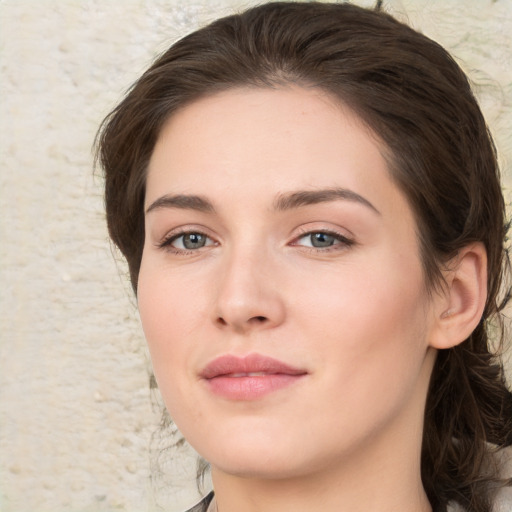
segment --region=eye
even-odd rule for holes
[[[328,249],[337,246],[351,246],[355,242],[340,234],[327,231],[318,231],[306,233],[299,237],[293,245],[315,248],[316,249]]]
[[[197,232],[186,232],[172,235],[161,244],[161,247],[175,249],[177,252],[182,251],[192,251],[200,249],[204,247],[214,245],[214,241],[203,233]]]

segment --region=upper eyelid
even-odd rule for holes
[[[320,221],[316,222],[306,223],[298,228],[306,234],[320,232],[329,234],[340,238],[346,242],[350,242],[353,246],[359,243],[360,228],[350,222],[348,227],[346,221],[342,223],[336,222]],[[355,231],[349,228],[355,228]]]
[[[346,228],[336,227],[326,227],[325,225],[315,226],[316,225],[311,226],[310,224],[317,224],[313,222],[311,223],[306,223],[306,225],[300,226],[298,229],[298,234],[292,235],[294,238],[298,238],[304,236],[315,233],[324,233],[351,240],[355,240],[355,235],[351,231]]]
[[[333,237],[346,242],[355,243],[352,237],[343,234],[336,231],[328,230],[311,230],[300,234],[294,238],[294,241],[298,240],[311,235],[318,233],[322,233]]]
[[[212,234],[211,230],[201,225],[189,225],[185,224],[173,228],[165,230],[165,234],[159,238],[161,239],[172,238],[172,237],[194,233],[202,234],[210,238],[216,238]]]

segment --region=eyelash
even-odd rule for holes
[[[205,237],[206,239],[213,240],[207,234],[199,230],[180,230],[182,231],[172,233],[166,236],[161,242],[157,244],[158,248],[163,249],[173,254],[182,255],[189,255],[199,252],[197,251],[205,246],[197,249],[181,249],[175,247],[171,244],[180,238],[189,235],[197,235]],[[214,244],[209,245],[216,245],[215,241]]]
[[[302,250],[318,253],[324,253],[343,250],[355,245],[355,241],[336,231],[332,230],[327,230],[320,229],[316,230],[304,230],[294,239],[291,245],[301,247]],[[183,230],[181,231],[172,233],[164,238],[162,241],[157,244],[158,248],[179,255],[190,255],[196,253],[201,249],[213,245],[218,245],[208,235],[201,231],[197,230]],[[172,243],[187,235],[197,235],[202,236],[214,243],[195,249],[182,249],[173,247]],[[333,237],[339,242],[333,245],[324,247],[305,246],[297,243],[301,239],[317,234],[321,234]]]
[[[299,236],[294,239],[293,245],[298,246],[305,250],[317,253],[323,253],[337,251],[341,251],[356,245],[356,241],[334,230],[319,229],[317,230],[304,230]],[[305,246],[301,246],[296,242],[306,237],[314,235],[315,234],[321,234],[334,237],[339,242],[331,246],[323,247]]]

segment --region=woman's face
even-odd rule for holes
[[[202,99],[176,113],[164,126],[149,164],[146,201],[146,237],[138,288],[139,309],[158,384],[171,415],[186,438],[218,473],[264,477],[301,475],[357,460],[367,453],[396,456],[420,445],[424,402],[434,357],[428,341],[435,327],[434,309],[425,287],[414,218],[406,199],[391,179],[378,141],[352,112],[318,91],[294,87],[278,89],[237,89]]]

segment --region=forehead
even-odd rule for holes
[[[330,171],[333,164],[340,168],[354,164],[387,166],[381,154],[381,147],[376,138],[350,110],[319,90],[293,87],[283,89],[240,89],[227,91],[203,98],[185,107],[170,117],[162,129],[151,158],[148,170],[148,190],[158,175],[164,173],[178,186],[181,181],[198,179],[199,183],[216,172],[218,179],[235,181],[241,179],[249,186],[251,182],[259,181],[267,174],[271,174],[275,180],[281,176],[288,181],[293,174],[298,178],[317,180]],[[361,179],[370,174],[364,172],[360,174]]]
[[[290,87],[277,89],[256,89],[242,88],[223,92],[197,100],[171,116],[162,129],[148,168],[146,206],[163,194],[189,193],[212,196],[214,201],[254,203],[257,197],[264,201],[274,201],[276,194],[296,190],[339,187],[351,190],[366,197],[370,202],[386,200],[397,205],[396,196],[402,196],[391,179],[381,144],[377,138],[350,109],[320,90]]]

